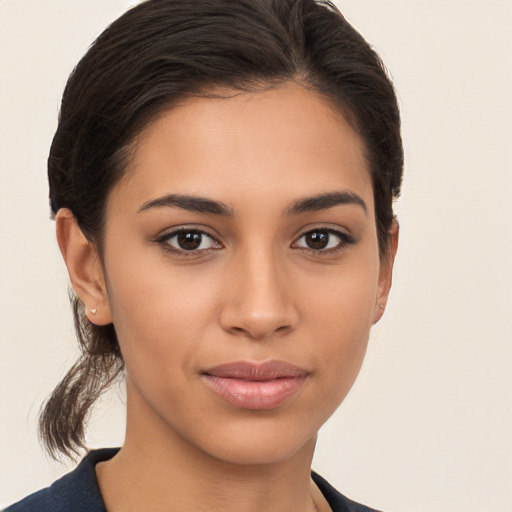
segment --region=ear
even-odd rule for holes
[[[387,302],[392,282],[392,275],[394,263],[398,245],[399,233],[399,226],[398,221],[394,217],[392,225],[389,231],[390,240],[386,256],[381,259],[377,292],[376,301],[374,308],[374,313],[373,324],[377,323],[383,315]]]
[[[95,245],[87,240],[77,223],[70,209],[62,208],[56,213],[56,231],[58,244],[66,265],[73,289],[84,305],[87,317],[91,323],[98,325],[105,325],[113,322],[107,293],[102,265]]]

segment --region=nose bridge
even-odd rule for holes
[[[242,333],[253,338],[264,338],[278,331],[284,332],[294,327],[298,318],[297,312],[294,306],[290,280],[287,277],[286,266],[285,262],[273,243],[260,241],[259,243],[247,243],[245,247],[240,248],[231,267],[231,272],[227,277],[230,281],[229,292],[224,304],[221,319],[224,328],[233,333]]]

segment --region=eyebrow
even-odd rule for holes
[[[297,201],[287,209],[286,214],[290,216],[308,212],[324,210],[341,205],[357,205],[361,207],[366,215],[368,215],[368,207],[362,198],[358,195],[350,191],[339,191],[335,192],[331,192],[304,198]]]
[[[174,207],[206,214],[210,214],[222,216],[232,216],[233,214],[232,210],[223,203],[206,198],[188,195],[176,194],[169,194],[164,196],[148,201],[141,206],[138,210],[139,213],[155,208]]]
[[[178,194],[170,194],[145,202],[138,210],[139,213],[156,208],[179,208],[204,214],[209,214],[229,217],[233,216],[233,211],[228,206],[221,202],[206,198],[197,196]],[[341,205],[359,205],[367,216],[368,210],[367,205],[360,196],[350,191],[339,191],[326,193],[300,199],[291,205],[285,212],[288,216],[296,215],[312,211],[317,211],[324,210]]]

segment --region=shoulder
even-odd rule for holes
[[[106,512],[97,481],[95,471],[95,466],[98,462],[110,459],[117,453],[118,449],[103,449],[90,452],[74,470],[56,481],[49,487],[36,492],[16,503],[6,508],[3,512]]]
[[[319,475],[313,472],[312,477],[314,481],[328,502],[333,512],[380,512],[378,511],[357,503],[344,496]]]

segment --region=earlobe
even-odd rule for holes
[[[399,225],[397,220],[395,217],[389,231],[390,238],[386,257],[381,260],[378,287],[376,301],[374,309],[374,316],[373,323],[375,324],[380,320],[384,313],[388,298],[392,283],[392,278],[393,268],[398,246],[399,232]]]
[[[70,209],[62,208],[56,214],[56,231],[58,244],[67,268],[73,289],[84,305],[87,317],[94,325],[105,325],[112,322],[111,314],[102,266],[95,245],[87,239],[78,225]]]

